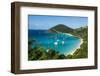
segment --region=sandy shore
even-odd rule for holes
[[[73,54],[76,50],[80,48],[81,44],[83,43],[83,39],[81,38],[80,37],[81,42],[80,42],[79,46],[78,46],[70,53],[69,54],[73,55]],[[74,36],[74,35],[67,33],[67,35]],[[69,53],[65,54],[67,57],[68,54]]]
[[[72,34],[66,33],[64,33],[70,36],[74,36]]]
[[[80,38],[81,41],[78,47],[77,45],[77,48],[76,48],[69,54],[73,55],[73,53],[78,49],[82,47],[80,47],[83,42],[83,40],[84,39]]]

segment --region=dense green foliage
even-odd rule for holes
[[[83,39],[83,43],[81,45],[79,49],[78,49],[72,54],[67,55],[67,56],[63,54],[61,54],[58,52],[52,49],[48,48],[48,50],[43,47],[40,45],[35,45],[35,47],[32,47],[32,43],[36,43],[36,41],[34,38],[33,40],[31,39],[28,40],[28,60],[44,60],[59,59],[74,59],[83,58],[87,58],[88,56],[88,27],[86,26],[87,27],[83,27],[76,29],[74,29],[74,30],[70,28],[65,26],[66,25],[60,24],[56,26],[49,30],[52,30],[53,29],[59,32],[63,32],[72,34],[77,37],[79,37]]]
[[[61,54],[58,54],[60,53],[52,49],[49,49],[47,52],[46,49],[40,46],[37,47],[35,47],[29,50],[28,53],[28,60],[45,60],[58,59],[65,59],[65,55]]]

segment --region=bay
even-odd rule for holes
[[[32,47],[39,46],[41,46],[48,50],[48,49],[52,49],[59,52],[59,53],[64,54],[70,54],[71,53],[80,46],[81,41],[80,38],[74,36],[67,33],[54,33],[50,32],[47,30],[28,30],[28,39],[35,39],[36,42],[33,42]]]

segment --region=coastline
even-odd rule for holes
[[[71,36],[75,36],[69,33],[63,33],[68,35]]]
[[[73,54],[77,49],[82,48],[80,46],[82,45],[83,41],[83,40],[84,39],[80,38],[81,41],[78,47],[73,50],[70,54],[73,55]]]
[[[80,47],[83,43],[83,39],[79,37],[81,41],[80,42],[79,46],[78,46],[70,53],[69,54],[73,55],[73,53],[78,49],[82,47]],[[73,36],[74,36],[74,35],[67,33],[68,35]],[[68,54],[69,53],[65,54],[67,57]]]

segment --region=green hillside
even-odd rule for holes
[[[63,24],[59,24],[55,26],[48,30],[54,32],[58,31],[63,33],[67,33],[65,32],[70,33],[74,31],[75,30]]]
[[[86,26],[87,27],[83,27],[76,29],[75,30],[73,34],[76,36],[77,36],[83,39],[83,43],[81,44],[80,48],[76,50],[73,54],[74,55],[70,55],[71,58],[87,58],[88,56],[88,27]]]

